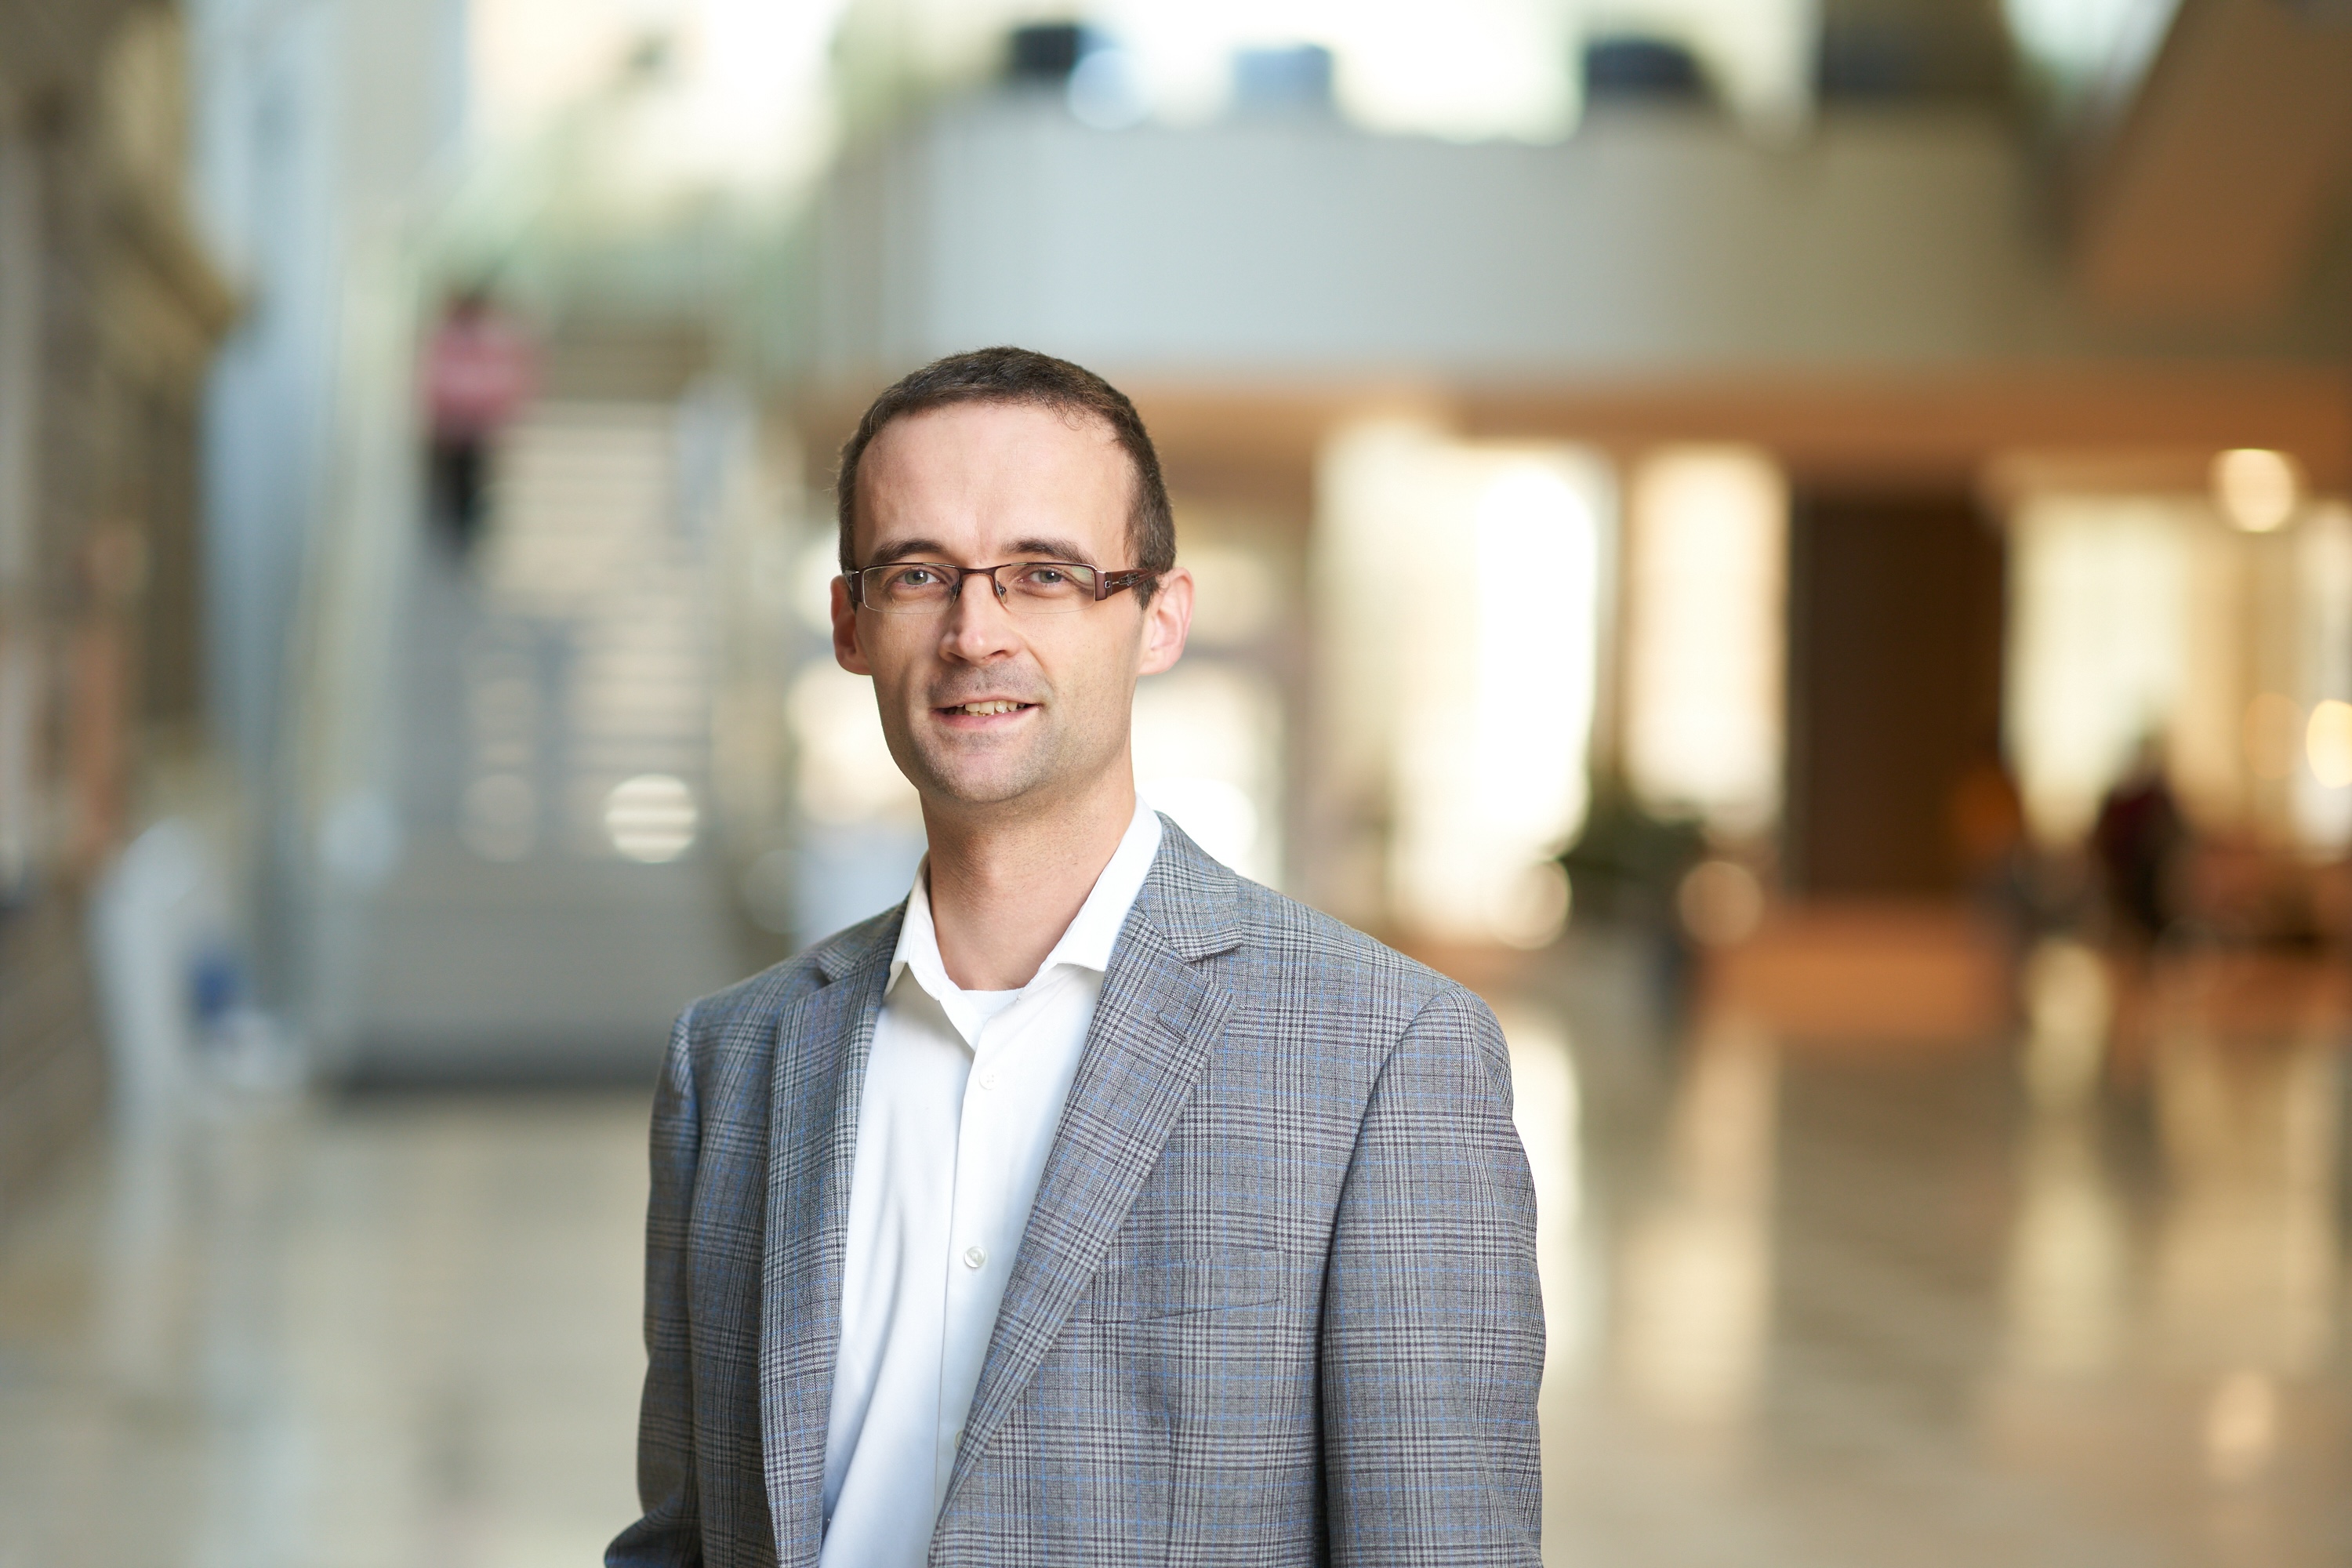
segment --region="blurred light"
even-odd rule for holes
[[[2012,34],[2024,53],[2065,89],[2076,89],[2134,80],[2168,28],[2178,0],[2003,0],[2002,8]]]
[[[1547,142],[1568,133],[1578,117],[1580,83],[1572,68],[1589,16],[1568,0],[1459,0],[1443,11],[1332,0],[1097,0],[1073,18],[1115,39],[1133,61],[1141,100],[1169,123],[1200,123],[1238,106],[1237,61],[1286,55],[1296,69],[1318,46],[1331,54],[1330,99],[1350,122],[1375,132],[1470,141],[1504,137]],[[1785,124],[1801,114],[1809,95],[1816,8],[1806,0],[1620,0],[1592,25],[1675,37],[1698,52],[1735,110],[1759,121]],[[1015,0],[864,0],[849,6],[837,36],[852,42],[839,74],[853,93],[858,81],[883,79],[933,85],[968,80],[997,66],[1007,29],[1045,15]]]
[[[2004,700],[2010,743],[2032,829],[2044,843],[2069,843],[2089,829],[2104,794],[2129,764],[2141,743],[2174,722],[2187,682],[2192,621],[2190,552],[2200,506],[2176,499],[2053,494],[2028,499],[2013,516]],[[2239,713],[2231,698],[2218,721],[2220,746]]]
[[[2029,1030],[2022,1064],[2029,1098],[2037,1109],[2053,1113],[2073,1110],[2087,1103],[2095,1090],[2105,1051],[2113,999],[2105,960],[2091,947],[2072,938],[2053,938],[2036,945],[2020,978]]]
[[[658,773],[638,775],[615,785],[604,800],[604,823],[614,849],[625,858],[649,863],[673,860],[694,843],[699,814],[691,789],[677,777]]]
[[[1556,0],[1467,0],[1448,9],[1442,25],[1413,10],[1333,0],[1108,0],[1092,13],[1134,53],[1151,100],[1172,121],[1197,120],[1220,112],[1232,101],[1234,56],[1243,49],[1321,44],[1334,55],[1334,98],[1347,117],[1370,130],[1474,140],[1502,136],[1540,140],[1561,136],[1573,122],[1572,19]]]
[[[1727,858],[1710,858],[1692,868],[1683,879],[1676,892],[1676,911],[1686,932],[1702,946],[1719,948],[1735,946],[1748,940],[1760,926],[1767,900],[1761,881],[1749,868]]]
[[[1554,1010],[1519,999],[1497,998],[1496,1012],[1510,1054],[1514,1121],[1528,1159],[1536,1196],[1538,1267],[1544,1308],[1547,1379],[1579,1370],[1590,1355],[1601,1315],[1596,1268],[1588,1254],[1583,1226],[1581,1102],[1577,1064],[1566,1028]]]
[[[2313,508],[2295,536],[2294,576],[2303,696],[2313,707],[2302,741],[2308,769],[2297,773],[2294,802],[2296,836],[2307,855],[2335,858],[2352,849],[2352,509],[2333,502]]]
[[[1664,811],[1696,810],[1712,824],[1736,833],[1754,833],[1768,825],[1779,810],[1783,737],[1784,610],[1787,499],[1783,477],[1765,454],[1737,447],[1676,447],[1655,452],[1641,462],[1629,485],[1625,762],[1630,782],[1647,805]]]
[[[1350,880],[1340,887],[1355,919],[1392,918],[1430,937],[1473,942],[1540,940],[1532,914],[1565,893],[1530,882],[1576,831],[1589,805],[1586,763],[1593,710],[1600,619],[1599,561],[1611,488],[1602,461],[1580,448],[1465,444],[1417,421],[1363,421],[1333,434],[1321,454],[1312,559],[1323,700],[1320,784],[1339,814],[1321,839]]]
[[[1771,1226],[1780,1063],[1770,1041],[1738,1017],[1711,1019],[1696,1043],[1675,1098],[1664,1191],[1630,1229],[1624,1255],[1623,1369],[1633,1394],[1654,1415],[1686,1427],[1719,1431],[1741,1426],[1752,1410],[1764,1371],[1772,1301]]]
[[[2217,1387],[2207,1411],[2205,1439],[2209,1472],[2217,1481],[2231,1482],[2248,1479],[2266,1467],[2275,1449],[2278,1436],[2278,1392],[2271,1377],[2252,1371],[2231,1374]]]
[[[2315,705],[2310,716],[2305,739],[2306,754],[2312,773],[2321,785],[2332,789],[2352,786],[2352,703],[2329,699]]]
[[[2093,1130],[2082,1118],[2070,1116],[2039,1118],[2027,1129],[2021,1150],[2019,1203],[2010,1237],[2004,1284],[2008,1357],[2021,1372],[2074,1380],[2111,1369],[2127,1341],[2132,1279],[2131,1220],[2104,1169]]]
[[[1588,801],[1584,761],[1593,697],[1598,540],[1591,503],[1559,462],[1456,449],[1432,454],[1446,468],[1454,535],[1435,534],[1409,589],[1420,601],[1394,751],[1397,808],[1394,885],[1403,912],[1423,931],[1458,940],[1496,940],[1530,948],[1549,942],[1566,915],[1566,883],[1545,867],[1580,825]]]
[[[491,142],[520,143],[590,101],[626,117],[630,134],[598,167],[603,184],[656,195],[667,189],[720,184],[758,186],[807,174],[830,145],[827,51],[843,0],[805,0],[786,5],[771,0],[469,0],[467,64],[474,121]],[[650,46],[659,48],[660,70],[632,69],[631,62],[646,60]]]
[[[1120,48],[1099,48],[1086,55],[1071,73],[1066,89],[1067,105],[1074,119],[1100,131],[1126,130],[1143,121],[1150,108],[1137,63],[1130,52]]]
[[[2213,460],[2211,484],[2216,504],[2231,525],[2248,533],[2273,532],[2292,520],[2301,501],[2301,477],[2292,458],[2280,452],[2258,448],[2242,448],[2222,452]]]
[[[2242,722],[2242,741],[2248,769],[2256,778],[2269,783],[2289,779],[2295,766],[2305,719],[2294,700],[2273,691],[2256,695],[2247,705]]]
[[[1475,565],[1478,586],[1476,700],[1480,785],[1475,797],[1491,829],[1523,839],[1530,849],[1546,857],[1562,847],[1584,817],[1588,788],[1582,756],[1593,703],[1599,542],[1586,473],[1572,474],[1555,461],[1511,459],[1485,485],[1476,503]]]
[[[537,798],[527,781],[513,773],[495,773],[475,780],[465,791],[461,807],[460,836],[469,848],[485,859],[502,862],[519,861],[530,855],[537,837]]]

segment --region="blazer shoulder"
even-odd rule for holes
[[[1293,1021],[1317,1017],[1330,1026],[1325,1042],[1353,1040],[1371,1072],[1389,1071],[1408,1038],[1419,1043],[1402,1055],[1410,1071],[1426,1073],[1435,1063],[1476,1064],[1476,1077],[1510,1103],[1510,1055],[1498,1021],[1486,1000],[1469,987],[1339,920],[1256,884],[1235,878],[1246,938],[1234,987]]]
[[[697,999],[687,1007],[680,1020],[697,1044],[733,1035],[745,1026],[772,1025],[783,1012],[869,957],[879,944],[894,940],[904,906],[895,907],[831,935],[799,952],[731,985]]]
[[[1337,918],[1235,874],[1235,899],[1246,950],[1259,963],[1277,968],[1293,984],[1326,992],[1350,1005],[1369,1005],[1402,1026],[1442,996],[1484,1011],[1485,1005],[1465,986]]]

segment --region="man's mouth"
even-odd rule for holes
[[[939,710],[945,713],[976,716],[990,716],[1018,711],[1035,705],[1009,699],[991,699],[947,706]]]

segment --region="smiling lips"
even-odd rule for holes
[[[979,717],[993,716],[1021,710],[1035,705],[1007,699],[990,699],[947,706],[939,710],[948,714]]]

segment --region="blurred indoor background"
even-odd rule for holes
[[[584,1563],[630,1515],[644,1133],[653,1061],[679,1005],[900,896],[921,841],[864,686],[827,658],[831,454],[876,389],[940,353],[1008,341],[1076,358],[1134,394],[1160,443],[1201,602],[1192,654],[1139,697],[1137,759],[1148,795],[1234,867],[1375,931],[1482,989],[1505,1021],[1543,1210],[1547,1554],[1557,1564],[2339,1568],[2352,1558],[2346,1047],[2352,918],[2352,3],[2320,0],[0,0],[0,1568]]]

